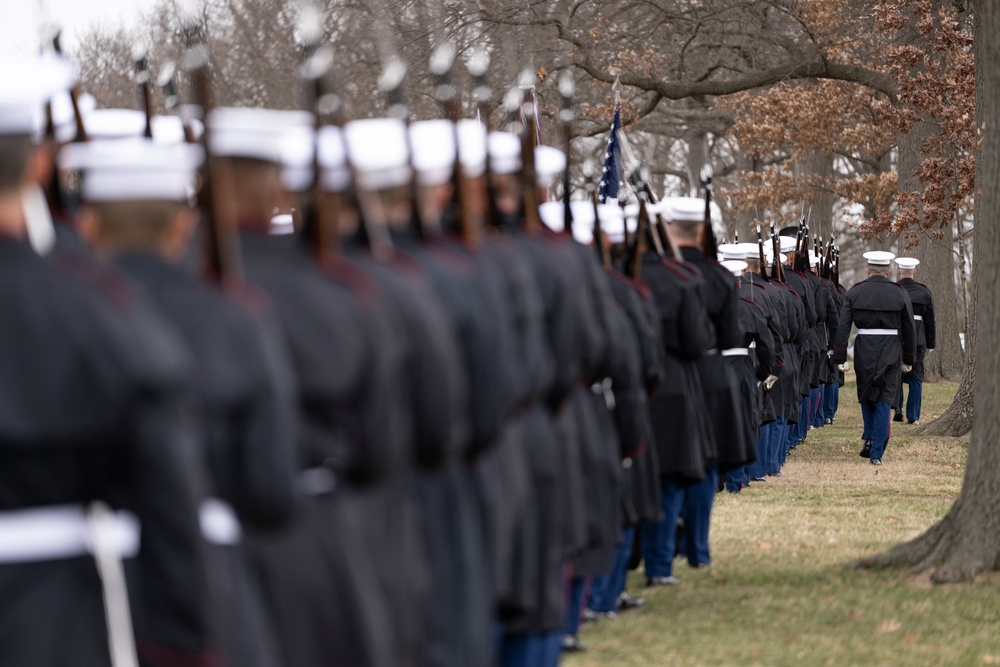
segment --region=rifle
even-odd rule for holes
[[[306,100],[306,108],[315,115],[312,155],[312,181],[302,204],[302,234],[317,260],[321,263],[339,254],[339,215],[341,204],[338,193],[329,193],[324,205],[321,168],[319,160],[321,132],[327,114],[339,112],[339,97],[329,95],[326,90],[325,80],[331,70],[333,57],[332,49],[327,45],[319,46],[322,34],[320,14],[314,5],[308,4],[301,9],[298,22],[298,32],[303,44],[303,57],[299,67]]]
[[[440,46],[432,57],[430,68],[438,80],[435,89],[435,97],[445,110],[445,115],[452,125],[455,148],[455,155],[452,176],[452,203],[457,211],[459,220],[459,228],[464,243],[469,247],[478,247],[482,241],[482,231],[469,202],[469,188],[461,160],[460,139],[458,127],[461,113],[461,104],[458,91],[452,81],[452,73],[455,55],[454,45],[446,42]]]
[[[199,175],[200,187],[197,194],[197,199],[204,239],[203,273],[209,279],[220,284],[242,277],[238,238],[234,233],[234,223],[230,203],[233,198],[225,196],[231,193],[232,177],[227,162],[211,160],[210,150],[210,129],[208,119],[213,106],[213,101],[209,73],[209,55],[200,24],[193,22],[186,27],[184,65],[191,79],[195,104],[200,105],[204,127],[200,140],[205,152]]]
[[[69,198],[63,187],[59,177],[59,169],[53,168],[50,174],[48,193],[52,207],[59,211],[66,211]],[[73,109],[76,126],[76,132],[73,142],[85,142],[88,138],[85,128],[82,113],[79,106],[79,86],[75,82],[68,91]],[[45,137],[55,145],[57,140],[57,135],[51,99],[45,105],[46,120],[45,131]],[[63,57],[60,38],[61,33],[57,31],[51,38],[51,47],[56,56]],[[42,12],[44,16],[45,11],[43,6]]]
[[[756,228],[757,232],[757,236],[759,260],[760,267],[759,265],[760,276],[766,281],[768,280],[764,247],[761,232],[761,227],[759,223]]]
[[[583,169],[594,214],[593,233],[593,240],[598,259],[602,266],[606,269],[612,268],[612,264],[609,250],[605,245],[602,233],[602,229],[599,212],[598,189],[593,179],[594,169],[592,162],[588,160],[584,165]]]
[[[632,184],[638,200],[639,209],[635,239],[630,257],[631,261],[630,274],[633,280],[639,280],[643,254],[647,247],[653,247],[659,257],[664,257],[664,249],[659,234],[653,229],[649,209],[653,196],[647,180],[640,167],[635,166],[630,173],[628,179]],[[676,252],[676,248],[671,248]]]
[[[799,268],[795,270],[806,272],[810,270],[809,247],[810,242],[809,240],[810,230],[807,223],[804,223],[805,225],[803,229],[803,241],[798,260]]]
[[[561,76],[558,83],[559,92],[563,103],[559,116],[563,131],[564,147],[567,162],[563,174],[563,188],[564,234],[572,235],[572,225],[573,219],[570,201],[571,184],[570,179],[570,172],[572,149],[572,122],[575,118],[572,105],[575,88],[572,76],[569,72],[564,72]],[[599,240],[595,236],[595,241]]]
[[[804,224],[804,220],[800,220],[797,228],[796,239],[796,243],[792,261],[793,270],[797,271],[801,270],[801,261],[800,257],[801,253],[801,246],[803,242]]]
[[[773,260],[772,272],[771,279],[779,282],[783,282],[783,268],[781,264],[781,257],[780,242],[776,232],[775,222],[771,221],[770,230],[772,244]]]
[[[639,238],[645,234],[649,234],[648,244],[654,248],[660,257],[665,256],[665,248],[669,248],[674,259],[678,261],[683,261],[680,253],[666,229],[664,222],[657,212],[656,216],[657,228],[652,228],[652,220],[648,211],[648,206],[657,203],[657,199],[650,186],[648,178],[637,160],[624,131],[619,129],[619,141],[632,168],[626,179],[632,187],[638,201],[640,213],[635,236],[632,246],[637,249]],[[646,219],[647,227],[644,232],[641,228],[644,215]],[[641,260],[641,254],[636,256]],[[625,223],[627,235],[627,221]]]
[[[487,199],[486,220],[487,224],[494,228],[499,224],[500,217],[497,205],[496,190],[492,175],[492,166],[489,151],[489,139],[490,129],[489,116],[490,112],[489,105],[493,92],[486,82],[486,76],[490,62],[489,52],[484,48],[480,47],[475,50],[468,63],[468,69],[473,78],[474,84],[473,96],[477,105],[477,112],[485,134],[486,150],[484,177],[486,185],[486,195]]]
[[[136,44],[133,50],[133,58],[135,62],[135,80],[139,87],[141,107],[145,114],[144,138],[153,139],[152,126],[152,96],[150,84],[150,76],[148,62],[148,48],[140,42]]]
[[[712,169],[710,164],[706,164],[701,173],[701,184],[704,191],[705,207],[705,232],[703,248],[704,254],[714,260],[718,258],[718,245],[713,226],[711,216],[712,180],[713,174]]]
[[[182,107],[180,95],[175,81],[176,65],[169,61],[162,66],[157,82],[164,94],[164,104],[166,112],[180,118],[186,142],[192,144],[197,142],[192,126],[183,116],[181,112]]]
[[[534,108],[529,96],[530,91],[533,87],[534,76],[529,70],[525,70],[520,76],[519,85],[521,92],[521,110],[525,121],[524,126],[521,130],[521,153],[522,163],[520,176],[522,188],[523,221],[525,231],[531,234],[541,231],[542,226],[539,214],[539,203],[537,177],[535,164],[536,130],[534,116]]]
[[[405,148],[411,173],[409,186],[413,209],[410,221],[410,228],[418,239],[422,241],[426,240],[427,224],[423,218],[418,195],[417,173],[414,163],[414,153],[409,131],[411,123],[411,115],[405,101],[403,85],[408,68],[398,56],[392,56],[388,61],[379,80],[379,88],[386,96],[388,107],[388,116],[399,120],[403,123],[405,130]]]
[[[82,113],[79,102],[79,83],[74,83],[70,88],[69,93],[72,106],[77,130],[74,142],[84,142],[88,141],[88,136],[86,132]],[[57,31],[52,38],[52,48],[54,53],[61,58],[64,57],[61,41],[61,31]]]
[[[833,269],[834,235],[832,232],[828,243],[825,258],[827,279],[832,279],[833,273]]]

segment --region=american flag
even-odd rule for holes
[[[607,203],[607,199],[617,199],[619,195],[619,190],[624,184],[621,180],[623,176],[621,156],[621,149],[619,141],[619,132],[621,128],[621,102],[617,101],[615,107],[613,120],[605,154],[605,158],[598,194],[600,203]]]

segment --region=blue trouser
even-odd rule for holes
[[[780,470],[784,460],[784,454],[787,442],[788,424],[786,418],[782,417],[771,424],[770,443],[768,450],[769,456],[766,465],[766,474],[771,475],[777,474]]]
[[[697,484],[687,487],[684,491],[684,502],[683,513],[685,525],[685,537],[686,545],[685,554],[689,562],[693,566],[710,563],[709,539],[710,517],[714,501],[718,479],[718,470],[714,469],[708,470],[705,479]]]
[[[761,478],[765,476],[767,471],[767,464],[770,458],[770,446],[771,432],[772,428],[777,422],[761,425],[759,438],[756,443],[757,456],[756,460],[746,466],[747,474],[749,479]]]
[[[559,631],[540,636],[540,660],[538,664],[542,667],[558,667],[562,650],[561,638],[561,634]]]
[[[824,385],[823,399],[824,405],[824,418],[833,420],[836,413],[839,396],[839,385],[835,383]]]
[[[557,631],[550,633],[543,633],[531,632],[514,635],[508,635],[504,640],[501,660],[503,667],[554,667],[558,665],[561,646],[561,632]]]
[[[921,413],[922,397],[922,381],[918,379],[914,378],[906,382],[909,392],[905,405],[906,415],[907,421],[912,422],[918,421]],[[901,411],[903,408],[903,381],[901,381],[899,387],[898,406]]]
[[[825,407],[823,397],[823,385],[819,386],[811,391],[811,403],[812,417],[810,422],[813,427],[820,428],[824,427],[825,411]]]
[[[872,441],[870,459],[881,459],[884,454],[890,434],[892,406],[887,402],[861,403],[865,435]]]
[[[810,418],[811,394],[802,398],[799,410],[799,421],[796,427],[797,441],[794,443],[789,443],[793,446],[797,445],[799,441],[805,440],[808,434],[808,430],[810,423]]]
[[[726,490],[733,493],[739,492],[744,487],[748,485],[750,481],[750,477],[747,465],[743,465],[729,472],[726,477],[725,484]]]
[[[780,453],[780,466],[784,466],[789,452],[793,444],[797,444],[797,424],[787,423],[784,432],[784,437],[782,440],[782,449]]]
[[[664,520],[658,523],[643,523],[640,527],[644,566],[646,577],[671,577],[673,561],[676,551],[676,537],[677,523],[684,497],[683,489],[679,485],[677,479],[669,475],[661,476],[661,498]]]
[[[611,570],[608,574],[595,578],[592,585],[588,608],[596,612],[611,612],[616,610],[618,605],[618,599],[625,590],[629,562],[634,542],[635,529],[634,525],[624,529],[621,540],[616,552],[614,563]]]
[[[579,630],[582,609],[587,586],[587,578],[575,576],[570,582],[569,593],[565,622],[562,634],[575,636]]]
[[[786,450],[796,447],[798,443],[806,438],[808,427],[808,406],[809,396],[802,397],[798,405],[798,415],[797,422],[790,425],[787,434]]]

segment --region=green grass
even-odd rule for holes
[[[853,383],[843,388],[837,424],[811,432],[807,442],[792,452],[782,477],[754,486],[737,495],[718,494],[713,517],[711,540],[713,567],[707,570],[692,570],[679,558],[673,570],[683,583],[676,587],[642,589],[641,572],[630,575],[630,592],[646,596],[647,606],[585,627],[580,635],[588,651],[565,659],[567,667],[738,665],[906,665],[1000,665],[1000,575],[986,575],[969,584],[938,588],[906,571],[855,571],[846,566],[854,559],[880,552],[917,535],[944,515],[960,490],[967,450],[966,439],[914,436],[912,426],[896,424],[882,467],[875,467],[859,457],[861,420]],[[957,387],[952,384],[925,385],[922,421],[928,421],[948,407]]]

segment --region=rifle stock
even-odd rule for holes
[[[770,226],[770,230],[772,246],[773,262],[771,278],[779,282],[783,282],[783,269],[780,258],[781,253],[780,248],[780,242],[776,232],[776,228],[773,221]]]
[[[461,161],[461,151],[459,129],[461,110],[461,101],[458,90],[453,83],[452,78],[455,50],[453,45],[447,43],[442,45],[432,59],[431,70],[439,77],[435,90],[435,96],[444,109],[446,117],[452,126],[455,148],[455,157],[452,174],[452,202],[458,213],[459,230],[463,241],[468,247],[478,247],[482,241],[482,230],[469,202],[469,187]]]
[[[496,188],[493,177],[492,162],[490,158],[489,145],[490,124],[489,120],[490,106],[493,93],[486,80],[490,60],[488,52],[485,48],[477,48],[469,62],[469,70],[473,77],[474,85],[473,97],[476,103],[478,116],[484,132],[486,145],[486,153],[484,169],[484,175],[486,191],[486,202],[485,219],[487,224],[492,228],[496,228],[500,219],[497,202]]]
[[[539,212],[539,201],[538,182],[535,162],[536,132],[534,113],[534,108],[528,96],[531,88],[522,86],[521,109],[522,115],[525,120],[524,126],[521,130],[521,167],[520,178],[522,189],[523,218],[525,231],[532,234],[541,231],[542,225]],[[521,78],[522,83],[530,80],[531,73],[524,73]]]
[[[177,116],[181,121],[186,143],[193,144],[198,142],[191,124],[181,113],[181,100],[175,79],[176,67],[174,63],[169,61],[162,66],[158,80],[158,84],[164,95],[164,106],[167,113]]]
[[[306,5],[300,14],[298,31],[303,39],[303,58],[299,68],[306,101],[306,108],[314,114],[314,128],[312,152],[312,179],[302,203],[302,235],[317,261],[321,263],[332,259],[339,254],[339,216],[342,203],[338,192],[325,193],[322,187],[322,171],[319,158],[322,129],[326,124],[327,115],[338,113],[339,98],[327,92],[326,81],[332,67],[333,55],[329,46],[319,46],[322,33],[321,18],[314,6]]]
[[[89,138],[86,131],[82,113],[79,102],[79,84],[75,83],[70,87],[69,94],[73,110],[76,127],[76,134],[73,142],[86,142]],[[61,41],[61,31],[55,33],[52,39],[52,48],[54,53],[60,57],[64,57]]]
[[[185,64],[191,78],[194,102],[202,109],[203,130],[200,141],[204,149],[205,158],[200,169],[197,199],[204,241],[202,271],[207,278],[219,284],[242,277],[238,240],[235,234],[235,224],[231,202],[232,176],[227,161],[211,159],[211,132],[208,121],[213,105],[213,100],[210,81],[208,49],[202,37],[200,25],[190,25],[187,30],[187,48],[185,56]]]
[[[711,219],[712,179],[712,171],[710,165],[707,164],[701,175],[701,183],[704,191],[705,209],[705,227],[703,249],[704,254],[714,260],[718,257],[718,245]]]
[[[133,52],[135,63],[135,78],[139,88],[140,103],[145,115],[145,121],[144,136],[148,139],[153,139],[152,127],[153,107],[148,60],[148,53],[144,45],[137,44]]]
[[[761,226],[758,224],[756,229],[757,233],[758,250],[759,258],[759,272],[761,277],[766,281],[768,278],[766,264],[766,255],[762,238],[761,230]]]

